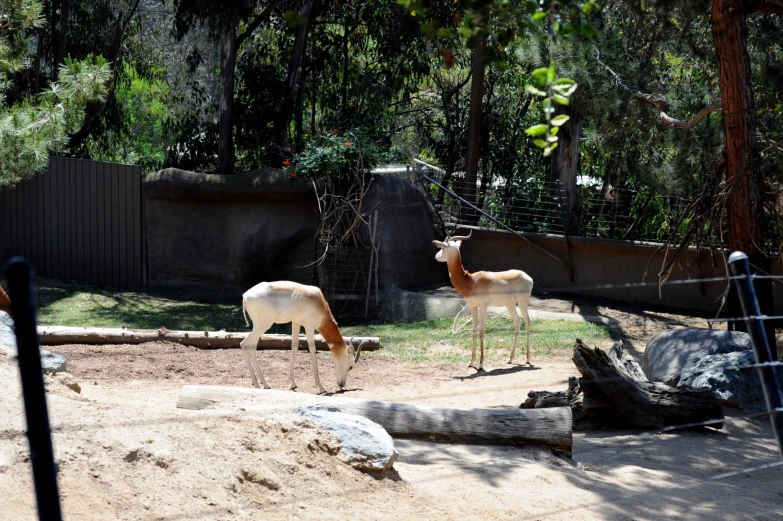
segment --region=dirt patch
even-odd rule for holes
[[[356,519],[485,519],[621,521],[632,520],[779,519],[783,512],[779,487],[783,466],[716,479],[712,476],[772,462],[778,458],[768,422],[744,419],[735,413],[723,429],[649,435],[627,432],[575,434],[573,460],[556,458],[547,449],[477,446],[396,440],[400,456],[393,469],[376,477],[352,469],[335,456],[328,434],[283,414],[262,415],[220,406],[200,411],[176,409],[176,400],[182,384],[212,384],[251,387],[240,349],[204,350],[162,342],[139,345],[98,346],[72,345],[49,348],[68,357],[69,374],[47,377],[48,398],[65,519],[115,520]],[[348,380],[348,391],[340,395],[457,407],[517,407],[532,389],[562,390],[576,370],[568,358],[533,359],[533,366],[497,364],[482,374],[461,365],[393,360],[376,353],[365,353]],[[18,374],[13,360],[0,356],[0,517],[17,520],[35,520],[35,507]],[[273,388],[289,389],[290,351],[261,351],[259,362]],[[301,352],[294,370],[300,392],[316,392],[309,354]],[[322,381],[329,391],[337,390],[330,354],[317,355]]]

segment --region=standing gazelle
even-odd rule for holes
[[[299,346],[300,327],[304,326],[315,377],[315,383],[321,393],[327,392],[320,382],[314,336],[315,328],[324,337],[334,357],[337,384],[341,390],[345,388],[348,373],[358,361],[361,349],[361,344],[355,354],[352,345],[346,343],[323,295],[319,288],[287,281],[261,282],[243,294],[243,312],[247,321],[248,314],[253,323],[253,330],[240,344],[255,387],[260,388],[258,378],[265,388],[270,388],[261,371],[256,354],[258,342],[263,334],[275,323],[292,323],[292,350],[290,372],[291,390],[298,386],[293,375]]]
[[[529,365],[530,341],[530,321],[528,313],[528,305],[533,286],[533,279],[521,270],[511,270],[500,272],[492,272],[480,271],[472,274],[464,269],[461,259],[460,248],[462,241],[470,238],[472,230],[468,236],[447,237],[445,242],[433,241],[434,246],[442,249],[436,254],[436,260],[447,263],[451,281],[455,289],[464,296],[468,305],[471,309],[473,326],[473,350],[469,367],[475,367],[477,326],[479,331],[481,350],[478,370],[483,371],[484,353],[484,333],[487,310],[487,306],[505,306],[515,323],[515,334],[511,355],[508,363],[513,363],[521,322],[516,310],[517,304],[525,320],[526,330],[526,358]]]

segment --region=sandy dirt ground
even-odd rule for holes
[[[331,454],[334,440],[318,429],[284,414],[252,414],[228,403],[200,411],[176,409],[176,399],[183,384],[214,384],[250,387],[240,350],[200,350],[162,342],[134,346],[60,346],[50,348],[67,356],[70,374],[47,377],[48,397],[64,512],[67,520],[399,519],[638,520],[783,520],[783,466],[712,479],[717,475],[778,461],[769,421],[745,418],[732,410],[723,430],[704,429],[660,434],[625,432],[575,433],[573,459],[555,457],[548,449],[476,446],[395,440],[400,456],[392,470],[375,477],[356,471]],[[560,390],[577,370],[565,359],[533,360],[534,366],[498,366],[479,376],[466,367],[425,362],[404,362],[367,352],[349,378],[347,396],[456,407],[518,407],[530,390]],[[35,505],[16,362],[0,354],[0,520],[35,520]],[[289,352],[262,352],[261,363],[270,384],[277,389],[288,389]],[[308,355],[300,355],[296,369],[299,392],[316,392]],[[330,355],[318,354],[322,382],[330,391],[336,388]]]
[[[116,362],[98,368],[85,345],[62,348],[71,354],[71,376],[48,377],[49,401],[66,519],[532,519],[643,520],[780,519],[783,515],[782,467],[777,467],[710,481],[714,475],[772,462],[777,458],[770,428],[762,421],[731,418],[722,431],[707,430],[651,435],[627,432],[576,434],[572,461],[555,457],[546,449],[453,445],[397,440],[400,457],[394,470],[376,478],[354,470],[321,448],[325,434],[278,415],[249,415],[228,406],[200,411],[176,410],[176,399],[182,384],[207,383],[248,386],[237,350],[197,351],[194,356],[171,344],[150,344],[136,347],[117,347]],[[561,389],[573,371],[570,364],[556,361],[538,363],[532,368],[500,370],[475,378],[466,368],[446,365],[405,363],[368,355],[351,377],[348,396],[380,398],[435,405],[501,407],[516,407],[530,389]],[[0,361],[0,414],[4,419],[0,437],[0,511],[3,519],[35,519],[32,487],[15,364]],[[277,352],[263,354],[271,385],[286,389],[287,355]],[[301,356],[297,376],[302,392],[315,391],[309,366]],[[328,355],[318,355],[325,383],[333,372]],[[169,378],[160,378],[161,370],[149,370],[149,364],[165,360]],[[80,394],[66,385],[80,384]]]

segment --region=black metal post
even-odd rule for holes
[[[57,480],[57,472],[52,449],[51,435],[36,326],[35,305],[32,284],[32,267],[26,259],[14,256],[6,265],[5,272],[7,278],[16,338],[19,363],[31,459],[39,517],[40,521],[61,521],[62,517]]]
[[[729,257],[728,262],[733,276],[742,277],[734,280],[740,299],[745,320],[755,354],[757,364],[770,364],[772,360],[771,354],[752,280],[748,257],[744,252],[735,251]],[[773,430],[777,441],[780,454],[783,459],[783,400],[774,366],[768,365],[761,365],[757,367],[770,414]]]

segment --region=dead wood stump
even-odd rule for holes
[[[583,378],[570,377],[568,390],[563,392],[531,391],[521,408],[542,408],[568,405],[573,411],[574,430],[624,429],[629,428],[659,429],[664,427],[715,420],[721,420],[709,426],[722,428],[724,415],[722,402],[716,394],[710,391],[674,388],[663,384],[648,381],[638,365],[629,355],[624,354],[622,342],[616,342],[607,353],[598,348],[590,348],[577,339],[574,349],[573,360]]]

